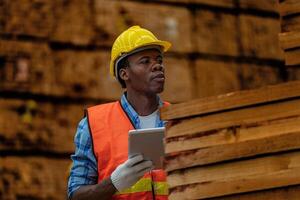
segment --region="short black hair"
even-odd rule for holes
[[[121,69],[128,67],[129,67],[129,62],[126,56],[124,59],[123,57],[123,59],[119,61],[117,68],[117,79],[121,85],[123,87],[121,88],[126,88],[126,85],[124,80],[122,79],[121,78],[119,73]]]

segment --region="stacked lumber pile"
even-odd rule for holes
[[[170,106],[163,109],[161,115],[164,120],[169,120],[167,128],[165,152],[166,150],[165,168],[168,173],[168,182],[170,186],[170,200],[197,199],[205,199],[212,198],[225,200],[234,199],[273,199],[295,199],[300,192],[300,168],[300,82],[296,81],[254,90],[231,93],[214,97],[210,97]]]
[[[281,0],[280,2],[279,9],[281,17],[281,32],[283,32],[279,34],[279,38],[281,47],[284,49],[285,53],[285,63],[287,66],[291,66],[300,65],[300,1],[294,0]]]

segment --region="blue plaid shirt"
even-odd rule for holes
[[[98,175],[97,161],[93,153],[93,149],[91,137],[89,131],[88,122],[85,116],[79,123],[76,134],[74,139],[75,147],[75,153],[71,157],[73,164],[70,172],[70,176],[68,182],[68,197],[70,198],[75,190],[77,190],[80,186],[85,185],[91,185],[97,183]],[[136,129],[140,129],[140,121],[137,113],[129,103],[126,98],[126,94],[123,94],[121,98],[121,105],[129,117],[133,125]],[[164,127],[164,122],[160,118],[158,113],[155,127]],[[159,102],[159,108],[164,104],[163,103],[158,96]]]

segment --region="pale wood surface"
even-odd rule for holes
[[[177,188],[179,191],[173,190],[170,195],[170,199],[201,199],[231,194],[277,187],[298,184],[300,183],[300,152],[292,152],[279,155],[269,156],[260,158],[223,164],[219,165],[188,169],[173,173],[168,175],[168,182],[171,189]],[[183,188],[178,187],[183,185]]]
[[[279,33],[279,37],[280,45],[283,49],[288,49],[298,47],[300,47],[300,31],[293,31],[289,32]]]
[[[253,125],[260,124],[261,122],[294,116],[300,116],[300,100],[298,99],[288,101],[280,102],[274,104],[270,104],[247,108],[214,114],[176,121],[171,122],[167,127],[166,138],[169,138],[181,136],[185,136],[197,134],[206,134],[203,132],[219,129],[238,126],[249,125]]]
[[[299,65],[300,63],[300,48],[296,48],[298,49],[289,50],[285,51],[285,64],[289,66],[292,65]]]
[[[297,0],[286,0],[282,2],[279,5],[279,12],[281,16],[286,16],[294,14],[300,13],[300,2]]]
[[[300,116],[295,118],[290,118],[282,120],[277,120],[273,122],[266,123],[258,126],[242,127],[238,127],[213,131],[202,135],[196,135],[193,137],[182,137],[172,140],[166,142],[165,149],[165,153],[171,153],[191,150],[198,149],[214,147],[214,146],[230,144],[234,145],[240,143],[254,140],[258,140],[266,138],[270,138],[295,132],[300,132]]]
[[[230,144],[218,145],[195,150],[180,152],[182,153],[172,153],[168,154],[165,158],[165,171],[173,171],[178,169],[182,169],[195,166],[199,166],[218,162],[223,161],[231,160],[248,157],[269,153],[278,152],[300,148],[300,132],[295,132],[293,133],[285,134],[272,137],[246,141],[234,144]]]
[[[216,96],[193,100],[191,101],[172,105],[168,107],[162,109],[161,115],[162,119],[166,120],[175,119],[198,115],[207,114],[212,112],[228,110],[228,109],[239,108],[246,106],[275,101],[276,100],[281,100],[293,97],[300,97],[300,81],[295,81],[293,82],[285,83],[253,90],[234,92]]]

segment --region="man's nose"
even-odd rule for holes
[[[163,64],[157,63],[153,65],[152,70],[155,71],[164,71],[164,67]]]

